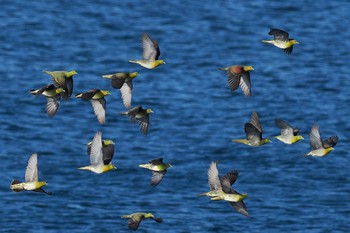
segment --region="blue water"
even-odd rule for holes
[[[349,145],[350,129],[349,117],[350,111],[349,77],[350,45],[349,15],[350,5],[347,1],[306,1],[302,3],[280,1],[95,1],[3,1],[0,10],[0,107],[0,180],[0,232],[128,232],[127,221],[119,216],[139,211],[148,211],[165,220],[162,224],[151,221],[141,222],[138,232],[348,232],[350,211]],[[94,88],[110,90],[113,94],[107,97],[107,125],[99,125],[89,103],[72,98],[68,101],[62,101],[56,116],[50,119],[45,112],[45,97],[33,97],[27,91],[50,83],[50,78],[41,70],[78,70],[74,79],[74,94]],[[217,160],[221,175],[235,168],[241,172],[234,188],[250,196],[244,201],[252,219],[239,215],[228,203],[212,201],[195,195],[209,189],[207,182],[207,170],[212,160]],[[119,114],[124,108],[118,90],[112,89],[108,80],[102,79],[101,75],[118,71],[141,73],[134,81],[133,104],[154,109],[149,133],[146,137],[141,134],[138,126]],[[231,139],[244,137],[244,123],[249,121],[252,111],[257,111],[266,137],[276,136],[279,132],[274,123],[274,118],[281,118],[300,128],[305,140],[293,145],[287,145],[275,140],[271,143],[258,148],[232,143]],[[76,169],[89,163],[85,143],[90,142],[97,130],[103,131],[103,137],[115,140],[116,148],[113,162],[119,169],[100,175]],[[55,192],[52,196],[31,192],[14,193],[8,188],[13,179],[23,179],[29,156],[36,151],[39,155],[39,178],[48,182],[45,190]],[[252,97],[246,98],[240,90],[232,93],[228,89],[226,74],[216,68],[235,64],[252,65],[255,70],[251,72]],[[146,32],[159,43],[162,58],[167,63],[151,71],[127,61],[141,58],[141,32]],[[317,158],[300,156],[309,151],[308,132],[314,123],[319,124],[322,138],[337,134],[340,139],[334,150],[327,157]],[[291,55],[260,41],[271,38],[267,34],[271,26],[289,31],[291,37],[299,41]],[[151,173],[138,167],[139,164],[161,156],[172,165],[159,187],[151,188],[149,184]]]

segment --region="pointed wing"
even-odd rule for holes
[[[286,32],[282,30],[278,29],[271,29],[269,33],[269,35],[273,35],[274,36],[274,40],[287,41],[289,40],[289,34]]]
[[[291,126],[286,122],[280,119],[275,119],[275,122],[276,126],[280,128],[281,130],[281,135],[286,137],[290,137],[294,136],[294,130],[292,126]]]
[[[163,219],[161,218],[152,217],[150,218],[159,223],[161,223],[163,222]]]
[[[160,183],[164,176],[167,172],[167,170],[162,170],[164,171],[152,171],[151,183],[151,187],[152,185],[153,187],[158,185]]]
[[[53,117],[56,113],[58,109],[60,101],[59,102],[60,98],[60,95],[57,95],[53,97],[46,97],[47,101],[46,108],[48,115],[48,116]]]
[[[97,132],[95,135],[91,145],[90,161],[91,165],[96,166],[105,164],[103,162],[102,139],[102,134],[101,132]]]
[[[148,162],[151,164],[154,165],[159,165],[163,164],[163,158],[157,158],[159,159],[154,159]]]
[[[234,184],[238,177],[238,171],[236,170],[234,170],[226,174],[225,175],[221,180],[222,189],[225,193],[229,193],[230,192],[232,188],[232,184]]]
[[[65,84],[63,88],[64,88],[65,92],[62,93],[62,95],[64,99],[65,100],[66,100],[72,95],[73,91],[73,77],[69,77],[71,78],[66,78]]]
[[[258,131],[262,134],[263,134],[263,131],[260,124],[259,119],[259,118],[256,112],[253,112],[251,116],[251,118],[250,123],[254,126],[255,126]]]
[[[319,126],[318,125],[314,125],[311,130],[309,134],[310,142],[311,147],[315,150],[318,149],[323,148],[322,142],[320,136],[319,130]]]
[[[240,201],[236,202],[229,202],[233,208],[235,208],[236,211],[241,214],[249,218],[251,218],[251,217],[248,212],[246,207],[243,201]]]
[[[143,59],[145,60],[152,61],[156,60],[157,54],[157,50],[156,46],[158,47],[157,43],[155,46],[154,42],[149,38],[149,36],[145,33],[142,34],[142,39],[143,55]]]
[[[114,151],[114,144],[110,144],[106,146],[104,146],[102,147],[103,159],[104,165],[106,165],[110,164],[111,160],[113,159]]]
[[[210,188],[210,190],[221,190],[222,188],[219,176],[219,173],[217,167],[217,162],[212,162],[208,170],[208,181]]]
[[[33,153],[29,159],[25,174],[25,181],[28,182],[33,182],[38,181],[38,168],[37,153]]]
[[[246,96],[251,96],[251,88],[250,77],[250,73],[246,71],[243,71],[241,77],[240,82],[239,84],[241,88],[245,95]]]
[[[282,49],[285,53],[290,55],[292,53],[293,49],[293,45],[287,48],[283,49]]]
[[[91,99],[90,101],[92,105],[94,112],[100,124],[104,124],[105,122],[105,118],[106,102],[104,98],[102,96],[102,98],[94,100],[95,99]]]
[[[328,139],[322,141],[323,147],[327,149],[328,148],[333,147],[337,144],[338,140],[338,137],[336,136],[331,136],[333,137],[329,137]]]
[[[147,114],[145,114],[145,116],[141,118],[137,119],[140,126],[141,132],[145,135],[149,134],[148,133],[149,123],[149,115]]]
[[[130,121],[134,121],[135,118],[138,113],[143,110],[141,106],[136,106],[138,107],[135,107],[129,110],[128,113],[129,118],[130,116]]]
[[[260,131],[252,124],[250,123],[246,123],[244,128],[245,130],[247,140],[260,140],[262,139],[262,135]]]
[[[228,84],[231,91],[233,91],[237,89],[240,83],[240,74],[236,74],[231,72],[230,69],[227,72],[228,80]]]
[[[143,215],[140,216],[136,218],[136,217],[129,218],[128,223],[128,225],[129,229],[133,230],[137,230],[140,224],[144,217],[143,216]]]
[[[131,79],[130,81],[124,83],[120,89],[121,95],[123,102],[124,106],[128,109],[131,108],[132,89],[133,87]]]

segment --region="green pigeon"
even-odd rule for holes
[[[251,88],[250,75],[249,71],[254,70],[252,66],[247,66],[236,65],[232,66],[223,68],[218,68],[218,69],[227,71],[228,80],[228,84],[231,91],[234,91],[240,86],[245,96],[251,96]]]
[[[91,144],[90,157],[90,163],[91,165],[78,168],[78,169],[83,170],[89,170],[93,172],[98,174],[110,171],[111,170],[116,168],[111,162],[111,161],[113,157],[113,153],[103,153],[102,137],[102,133],[98,131],[95,135],[93,140]]]
[[[137,106],[125,112],[120,113],[123,115],[127,115],[130,117],[130,121],[134,123],[135,119],[137,120],[140,126],[141,132],[145,135],[147,135],[150,122],[149,121],[149,114],[154,112],[153,111],[152,109],[143,109],[142,106]]]
[[[252,112],[251,119],[249,123],[246,123],[244,128],[245,130],[246,135],[246,139],[234,139],[231,141],[241,143],[251,146],[258,147],[270,142],[270,140],[268,139],[262,138],[263,131],[259,121],[259,118],[256,112]]]
[[[334,148],[338,141],[338,137],[336,136],[332,136],[322,141],[320,135],[319,130],[319,126],[315,124],[312,128],[309,134],[310,140],[310,144],[313,150],[306,154],[308,156],[316,156],[321,157],[326,155],[332,150],[334,150]]]
[[[120,217],[123,218],[127,218],[128,220],[128,225],[129,229],[136,231],[138,228],[142,220],[143,221],[144,219],[148,219],[150,218],[159,223],[162,223],[163,220],[161,218],[157,218],[151,213],[138,212],[128,215],[124,215]]]
[[[47,183],[43,181],[39,181],[38,176],[38,166],[37,153],[33,153],[30,157],[28,163],[25,174],[25,182],[24,182],[17,180],[13,180],[10,186],[11,189],[15,192],[20,192],[24,190],[28,190],[38,192],[44,193],[52,196],[52,192],[47,192],[43,189],[41,188],[46,185],[47,185]]]
[[[54,84],[56,88],[62,88],[66,91],[62,94],[63,99],[66,100],[72,95],[73,89],[73,76],[77,74],[78,73],[74,70],[70,71],[46,71],[44,70],[43,72],[50,75],[52,78],[53,84]]]
[[[111,79],[111,84],[113,88],[117,89],[121,90],[120,91],[124,106],[128,109],[132,108],[131,107],[131,102],[133,86],[132,80],[137,76],[138,76],[138,72],[134,72],[130,73],[116,73],[108,75],[104,75],[101,77]]]
[[[297,40],[293,39],[289,39],[289,33],[288,33],[285,31],[278,29],[272,28],[268,34],[274,36],[274,39],[272,40],[264,40],[261,42],[272,44],[277,47],[283,50],[285,53],[290,54],[292,53],[294,45],[299,43]]]
[[[164,176],[167,172],[167,168],[172,167],[170,166],[172,165],[163,163],[163,158],[158,158],[150,161],[146,164],[140,164],[139,167],[151,170],[152,171],[151,186],[155,187],[156,186],[161,182]]]
[[[158,59],[160,55],[160,50],[158,44],[156,40],[152,40],[146,33],[143,33],[142,36],[143,57],[143,59],[141,60],[129,60],[129,62],[134,63],[136,63],[144,67],[149,69],[153,69],[159,66],[160,65],[165,64],[165,60],[158,60]]]
[[[57,88],[52,84],[48,84],[40,89],[34,90],[30,90],[29,92],[34,95],[38,95],[37,96],[41,95],[45,96],[47,100],[46,109],[47,113],[49,117],[53,117],[57,112],[59,106],[61,94],[65,92],[64,91],[63,88]]]
[[[76,98],[80,98],[84,100],[89,100],[93,108],[95,114],[100,124],[105,124],[106,101],[104,97],[110,94],[110,92],[106,90],[93,89],[86,92],[77,94],[76,97]]]
[[[275,119],[275,125],[281,129],[281,135],[275,136],[275,138],[287,144],[292,144],[300,140],[305,139],[300,135],[298,135],[299,131],[299,129],[293,127],[286,122],[280,119]]]

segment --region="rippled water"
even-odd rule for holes
[[[349,227],[350,205],[349,154],[346,149],[349,144],[349,88],[350,32],[348,28],[350,4],[346,1],[323,1],[298,3],[278,1],[167,1],[93,1],[45,1],[1,1],[0,40],[0,78],[2,90],[0,94],[0,141],[1,147],[0,182],[0,232],[127,232],[127,221],[119,216],[139,211],[149,211],[165,220],[162,224],[145,220],[138,229],[142,232],[347,232]],[[51,79],[41,70],[69,70],[76,69],[79,74],[74,77],[74,94],[94,88],[111,90],[112,95],[107,97],[107,125],[99,126],[89,103],[74,99],[62,102],[55,118],[48,118],[45,109],[45,98],[30,96],[28,90],[46,85]],[[212,160],[217,160],[222,174],[236,168],[241,172],[234,188],[249,195],[245,202],[252,219],[239,215],[228,203],[214,202],[195,194],[208,190],[207,169]],[[150,133],[146,138],[139,132],[139,128],[117,113],[124,110],[118,91],[112,89],[108,80],[102,79],[101,75],[119,71],[141,73],[134,81],[133,104],[152,108]],[[266,138],[280,133],[274,124],[274,118],[281,118],[300,128],[305,140],[293,145],[286,145],[276,140],[258,149],[232,143],[230,139],[244,137],[243,124],[248,121],[252,111],[258,111]],[[75,169],[89,163],[85,146],[99,129],[103,132],[103,137],[114,139],[116,144],[114,163],[119,169],[99,175]],[[39,152],[39,177],[49,183],[45,190],[54,192],[53,197],[30,192],[14,193],[8,188],[13,179],[23,179],[28,159],[32,152]],[[235,64],[252,65],[255,70],[251,72],[252,98],[246,98],[240,90],[230,93],[225,73],[216,68]],[[314,123],[320,124],[321,136],[339,135],[340,140],[334,151],[322,159],[300,156],[309,151],[308,132]],[[152,71],[127,62],[141,57],[141,32],[146,32],[159,42],[162,57],[167,63]],[[261,43],[261,40],[270,38],[267,34],[270,27],[282,28],[300,42],[290,56],[273,46]],[[154,189],[149,186],[151,173],[138,167],[139,164],[161,156],[172,165],[161,184]]]

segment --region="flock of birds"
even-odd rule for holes
[[[211,197],[211,200],[223,200],[229,202],[241,215],[251,218],[243,201],[248,195],[237,192],[232,186],[238,178],[239,172],[235,169],[220,177],[216,161],[210,164],[208,171],[208,180],[210,191],[200,194]],[[150,115],[154,110],[142,106],[132,107],[132,101],[133,79],[139,75],[136,71],[131,73],[116,73],[102,76],[103,78],[110,79],[112,88],[120,90],[122,100],[126,110],[122,115],[129,116],[131,122],[137,121],[143,134],[147,135],[150,123]],[[49,117],[53,117],[57,113],[61,98],[68,100],[73,94],[73,76],[78,73],[73,69],[72,71],[42,71],[52,77],[52,83],[35,90],[30,90],[31,94],[38,96],[43,95],[47,98],[46,110]],[[84,170],[88,170],[98,174],[106,172],[116,168],[112,163],[114,152],[114,141],[102,139],[102,132],[97,132],[92,141],[87,144],[87,152],[90,157],[90,165],[78,168]],[[47,183],[39,180],[38,175],[38,161],[37,154],[35,153],[30,156],[25,174],[25,181],[13,180],[10,187],[14,192],[28,190],[45,193],[52,196],[52,192],[47,192],[42,188]],[[231,92],[241,87],[245,96],[251,96],[251,89],[250,72],[254,68],[251,66],[234,65],[232,66],[218,69],[227,71],[228,83]],[[147,34],[142,33],[143,60],[129,60],[129,62],[138,64],[149,69],[153,69],[165,63],[163,59],[159,61],[160,51],[157,41],[151,39]],[[263,132],[257,112],[253,112],[250,121],[244,125],[246,138],[231,140],[234,142],[241,143],[251,146],[258,147],[270,142],[270,139],[262,137]],[[93,89],[82,93],[76,94],[75,97],[90,101],[95,115],[100,124],[105,124],[106,101],[105,97],[111,93],[106,90]],[[309,133],[310,143],[312,150],[305,155],[312,156],[323,156],[329,153],[338,142],[338,136],[332,136],[322,141],[318,125],[314,125]],[[293,46],[299,42],[290,38],[288,33],[279,29],[271,29],[269,35],[274,36],[273,40],[265,40],[261,42],[272,44],[288,54],[292,54]],[[152,171],[151,186],[157,186],[161,181],[171,165],[163,162],[163,158],[158,158],[138,166]],[[287,144],[293,144],[304,138],[299,134],[299,129],[293,127],[282,119],[275,119],[275,123],[282,133],[275,138]],[[150,218],[158,222],[162,222],[162,218],[157,218],[151,213],[139,212],[121,216],[128,219],[128,227],[132,230],[137,230],[142,220]]]

